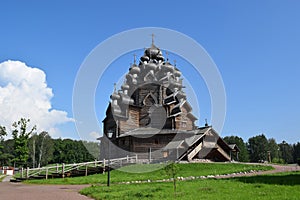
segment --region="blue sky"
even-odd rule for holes
[[[53,95],[51,99],[52,109],[66,112],[68,117],[72,119],[72,98],[73,86],[76,76],[81,64],[89,53],[101,42],[113,35],[132,28],[149,27],[162,27],[172,29],[183,33],[191,37],[204,47],[216,64],[222,76],[227,95],[227,108],[225,124],[221,135],[238,135],[245,139],[263,133],[269,138],[274,138],[279,142],[285,140],[291,143],[299,141],[300,135],[299,123],[300,119],[300,58],[299,54],[300,42],[300,3],[296,1],[126,1],[89,1],[1,1],[0,24],[1,29],[0,46],[0,62],[11,60],[24,62],[27,66],[39,68],[45,73],[48,87],[52,89]],[[101,122],[105,112],[100,105],[106,105],[109,100],[109,93],[113,91],[113,83],[119,80],[118,76],[104,81],[105,89],[102,94],[97,90],[96,101],[97,116]],[[199,99],[200,103],[200,115],[199,124],[204,125],[204,118],[210,118],[210,108],[209,95],[205,87],[200,87],[199,91],[203,97]],[[78,138],[73,122],[67,122],[62,125],[56,125],[62,137]],[[118,64],[120,72],[127,72],[130,61],[126,56],[118,61],[126,62],[122,65]],[[111,78],[115,71],[112,65],[108,73]],[[184,60],[177,64],[184,67]],[[149,38],[149,46],[151,41],[151,36],[144,36]]]

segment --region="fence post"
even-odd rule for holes
[[[103,160],[103,174],[105,174],[105,157]]]
[[[65,170],[65,165],[66,164],[62,163],[62,178],[66,177],[65,176],[64,172]]]
[[[58,173],[58,163],[56,163],[56,173]]]
[[[149,163],[151,163],[151,155],[152,157],[151,152],[152,154],[151,150],[152,151],[150,146],[149,151]]]
[[[85,166],[85,176],[89,175],[88,174],[88,168],[86,164]]]
[[[46,169],[46,181],[48,178],[48,166]]]
[[[26,172],[26,179],[28,179],[29,175],[29,167],[27,167]]]
[[[126,158],[127,160],[127,164],[129,162],[129,158],[127,154]]]
[[[138,155],[136,153],[136,163],[138,163]]]
[[[23,172],[24,170],[22,166],[21,171],[21,178],[23,178]]]
[[[95,158],[95,163],[94,165],[96,168],[97,164],[97,160]]]

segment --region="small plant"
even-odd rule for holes
[[[167,175],[172,177],[173,181],[173,185],[174,195],[176,198],[176,174],[177,174],[179,169],[177,165],[173,162],[171,162],[165,167],[165,171]]]

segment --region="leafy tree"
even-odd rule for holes
[[[260,134],[262,135],[255,136],[248,139],[248,148],[250,155],[250,161],[252,162],[256,162],[263,161],[267,160],[268,142],[268,141],[264,134]]]
[[[10,164],[7,162],[11,159],[11,155],[9,154],[7,154],[3,152],[4,144],[4,136],[8,135],[7,134],[6,129],[4,126],[0,126],[0,166],[2,165],[6,165]]]
[[[30,136],[36,128],[36,126],[34,126],[28,133],[27,130],[27,126],[30,121],[29,119],[21,118],[18,122],[14,122],[12,126],[13,126],[12,137],[13,135],[14,143],[14,153],[15,157],[14,159],[17,164],[21,166],[25,166],[27,163],[27,162],[29,155],[28,141]]]
[[[0,154],[2,152],[3,146],[3,141],[4,139],[3,140],[4,136],[8,135],[7,134],[6,129],[4,126],[0,126]]]
[[[267,148],[270,153],[270,157],[271,161],[276,163],[277,162],[281,163],[279,162],[281,162],[280,159],[280,153],[278,144],[277,144],[275,139],[273,138],[272,138],[268,140],[268,146]]]
[[[82,141],[78,141],[69,139],[63,139],[65,140],[59,139],[55,139],[54,142],[54,147],[53,158],[50,163],[74,163],[91,161],[95,159],[93,155],[87,150]]]
[[[29,151],[29,155],[28,164],[30,167],[31,165],[33,169],[34,168],[37,166],[36,155],[36,143],[37,137],[38,137],[36,133],[34,133],[30,138],[28,142]]]
[[[293,161],[293,149],[291,145],[287,143],[285,142],[287,141],[283,141],[283,142],[279,144],[279,148],[281,153],[282,159],[283,159],[285,163],[292,163]]]
[[[97,159],[98,161],[100,154],[100,143],[98,142],[82,141],[83,144],[88,151],[94,158],[95,159]]]
[[[249,155],[246,144],[244,143],[243,139],[237,136],[226,136],[225,138],[224,136],[224,141],[225,141],[229,144],[236,144],[240,150],[239,154],[238,155],[239,161],[244,162],[249,162]]]
[[[8,153],[1,153],[0,156],[0,166],[11,166],[12,164],[12,160],[14,157],[12,154]]]
[[[3,146],[2,153],[0,155],[0,165],[10,166],[13,165],[13,161],[14,157],[13,153],[14,151],[14,140],[10,139],[9,139],[7,140],[6,140],[2,142]]]
[[[294,144],[293,147],[293,159],[294,163],[298,163],[300,166],[300,142],[297,142],[297,144]]]
[[[49,134],[46,132],[44,131],[39,134],[33,134],[29,140],[30,164],[31,162],[33,167],[36,167],[34,166],[40,167],[48,164],[48,163],[51,159],[52,161],[54,148],[53,145],[53,141]]]

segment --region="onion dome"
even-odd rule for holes
[[[158,66],[154,63],[149,63],[145,64],[145,69],[151,70],[155,70],[157,67]]]
[[[159,61],[160,59],[160,61],[164,61],[165,60],[163,56],[161,55],[157,55],[156,59]]]
[[[181,76],[181,72],[177,69],[175,69],[173,73],[176,77],[180,77]]]
[[[130,68],[130,73],[132,74],[136,74],[140,73],[140,68],[136,65],[135,64],[131,66],[133,67]]]
[[[125,83],[121,86],[122,90],[128,90],[129,89],[129,85]]]
[[[164,63],[161,67],[162,70],[173,72],[174,68],[169,62],[165,62],[167,63]]]
[[[128,80],[130,80],[134,77],[130,74],[126,74],[126,79]]]
[[[145,51],[145,55],[149,57],[151,59],[156,59],[158,55],[162,55],[162,54],[159,48],[157,48],[153,43],[151,47],[146,49]]]
[[[141,60],[142,62],[147,61],[147,62],[151,59],[147,56],[145,55],[141,57]]]
[[[120,99],[120,95],[118,93],[114,92],[110,97],[112,100],[116,100]]]

